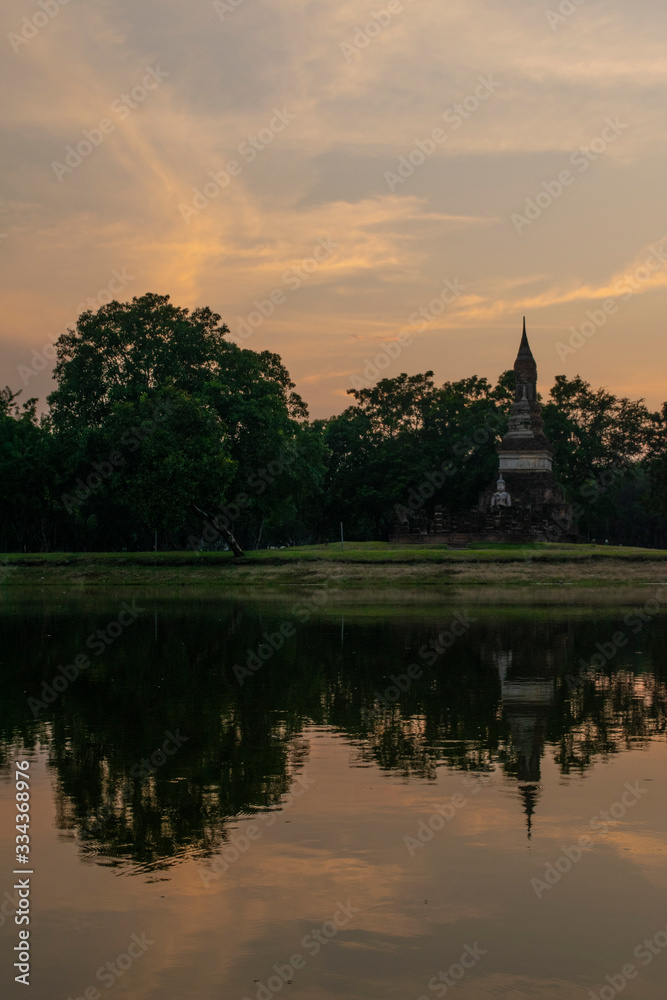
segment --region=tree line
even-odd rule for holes
[[[138,863],[178,863],[198,852],[220,851],[240,813],[248,815],[281,806],[300,769],[308,775],[311,726],[335,727],[353,745],[356,763],[379,768],[383,775],[433,781],[442,766],[471,779],[497,770],[520,781],[524,734],[525,707],[503,701],[497,661],[498,651],[513,651],[508,680],[554,678],[554,702],[532,711],[537,758],[542,740],[551,746],[558,772],[583,777],[593,766],[630,748],[647,747],[667,727],[667,621],[659,615],[641,636],[642,658],[629,645],[611,662],[585,670],[572,687],[572,664],[589,663],[591,650],[607,642],[618,626],[617,608],[584,619],[553,607],[547,615],[502,618],[481,607],[471,628],[387,708],[377,699],[391,675],[400,675],[422,647],[434,648],[451,612],[427,620],[391,615],[374,622],[348,615],[341,640],[342,610],[315,613],[262,668],[262,674],[241,684],[233,668],[285,623],[285,606],[267,602],[260,608],[233,599],[187,603],[168,593],[158,603],[156,633],[152,601],[123,637],[33,717],[25,702],[29,694],[41,700],[45,688],[100,625],[118,614],[118,603],[110,593],[93,602],[71,595],[43,604],[27,601],[21,609],[0,605],[4,678],[0,734],[0,766],[9,770],[19,744],[29,751],[40,745],[48,750],[59,828],[78,832],[80,848],[91,859],[131,858]],[[145,777],[145,758],[162,745],[168,732],[185,738],[182,747]]]
[[[352,402],[342,413],[327,419],[309,420],[307,409],[278,354],[242,348],[227,339],[228,327],[208,307],[189,310],[174,306],[166,295],[146,294],[127,303],[115,302],[81,313],[76,325],[56,341],[55,390],[48,396],[48,412],[38,416],[36,398],[23,402],[8,388],[0,392],[0,550],[5,551],[136,551],[158,547],[165,550],[226,548],[231,533],[243,549],[335,540],[342,520],[348,539],[386,540],[398,513],[439,503],[455,512],[471,509],[497,471],[496,447],[506,428],[513,395],[513,371],[502,372],[495,385],[477,376],[436,385],[431,371],[382,379],[373,387],[348,390]],[[542,407],[546,432],[554,447],[554,473],[578,511],[581,537],[614,543],[667,546],[667,404],[653,412],[642,401],[620,398],[579,378],[558,377]]]

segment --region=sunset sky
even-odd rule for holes
[[[666,8],[654,0],[495,0],[378,0],[374,3],[345,0],[112,0],[4,0],[3,13],[0,251],[3,298],[1,383],[43,399],[52,386],[43,352],[88,305],[157,291],[183,306],[207,305],[221,314],[239,344],[279,352],[315,416],[327,416],[347,406],[352,376],[363,377],[364,365],[391,346],[374,378],[433,369],[438,382],[477,373],[493,379],[514,361],[524,314],[544,391],[561,372],[659,406],[666,397],[664,315],[667,305],[667,218],[665,214]]]

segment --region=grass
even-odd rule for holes
[[[667,558],[667,550],[590,544],[571,545],[556,543],[539,543],[528,545],[493,543],[473,543],[465,549],[451,549],[442,544],[419,547],[415,545],[401,545],[382,542],[346,542],[343,548],[339,543],[248,551],[243,559],[235,559],[230,552],[177,551],[173,552],[110,552],[74,553],[62,552],[5,554],[0,560],[5,566],[71,566],[75,565],[118,566],[213,566],[238,567],[258,563],[280,565],[302,562],[368,563],[372,564],[439,563],[578,562],[607,560],[664,562]]]
[[[228,552],[191,552],[30,553],[8,554],[0,557],[3,586],[40,585],[210,585],[224,587],[320,586],[334,582],[342,588],[426,587],[460,585],[582,586],[586,587],[642,585],[664,582],[667,575],[667,550],[587,544],[577,545],[546,543],[531,545],[475,544],[465,549],[449,549],[443,545],[419,546],[372,542],[346,542],[343,549],[339,543],[247,552],[244,559],[236,559]]]

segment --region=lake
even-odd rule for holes
[[[0,979],[3,996],[53,1000],[83,998],[270,1000],[403,1000],[520,998],[664,1000],[667,971],[667,747],[667,620],[651,589],[632,596],[581,590],[556,601],[473,588],[447,596],[410,594],[404,602],[363,594],[304,591],[288,598],[188,590],[68,592],[3,590],[1,663],[3,695],[0,725]],[[26,774],[28,787],[29,861],[17,861],[17,784]],[[29,944],[29,988],[15,981],[17,959]]]

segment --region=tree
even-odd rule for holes
[[[260,539],[263,522],[284,504],[280,484],[262,478],[267,466],[278,459],[293,442],[308,412],[278,354],[242,349],[225,339],[228,329],[219,316],[206,307],[189,311],[171,304],[168,296],[148,294],[127,303],[114,302],[80,316],[75,327],[57,340],[56,389],[49,397],[54,427],[80,470],[89,466],[118,432],[120,419],[134,420],[147,408],[154,407],[160,393],[170,389],[184,394],[179,405],[188,408],[190,425],[200,419],[207,451],[200,456],[201,468],[207,468],[205,458],[216,453],[225,466],[225,496],[220,495],[218,476],[205,481],[215,484],[216,498],[203,490],[185,506],[192,511],[192,502],[210,514],[226,532],[230,527],[222,508],[229,503],[238,511],[233,532]],[[188,440],[176,428],[172,441],[180,447],[183,460],[179,462],[172,448],[166,467],[172,480],[174,502],[169,511],[148,500],[148,487],[128,492],[138,504],[138,520],[165,518],[165,531],[171,536],[175,530],[175,506],[181,508],[195,479],[191,456],[184,458]],[[151,483],[154,472],[155,449],[168,447],[163,434],[157,434],[147,446],[142,446],[133,463],[137,482]],[[224,452],[217,452],[216,434],[224,436]],[[211,421],[215,415],[220,423],[217,431]]]
[[[29,399],[21,406],[16,401],[19,393],[13,393],[8,387],[0,392],[0,545],[3,551],[46,550],[53,546],[56,536],[56,519],[54,514],[59,478],[55,444],[49,432],[48,419],[38,420],[36,413],[36,399]]]
[[[112,493],[125,508],[133,512],[145,535],[150,536],[155,528],[159,529],[168,548],[183,546],[191,520],[191,505],[196,502],[215,509],[222,504],[234,473],[234,463],[230,456],[225,429],[217,413],[204,403],[182,391],[168,387],[138,401],[116,404],[106,428],[106,436],[110,451],[119,442],[128,441],[125,461],[111,488]]]
[[[648,465],[652,465],[654,475],[659,463],[662,420],[660,415],[649,410],[641,399],[636,401],[614,395],[603,388],[595,390],[577,374],[573,379],[558,375],[543,412],[546,433],[554,448],[554,471],[575,507],[579,529],[585,537],[633,544],[656,544],[655,539],[664,537],[664,527],[651,512],[651,481],[647,474]]]
[[[49,396],[50,414],[38,420],[35,399],[20,406],[9,388],[0,394],[0,545],[5,549],[117,549],[150,547],[157,528],[162,546],[229,546],[238,556],[246,546],[289,544],[336,536],[342,519],[348,538],[385,539],[401,510],[431,520],[436,504],[451,511],[470,511],[497,471],[497,444],[505,430],[514,392],[514,372],[503,372],[495,385],[477,375],[436,385],[431,371],[382,379],[375,386],[349,391],[351,402],[341,415],[309,423],[307,410],[278,354],[242,349],[226,339],[228,328],[209,308],[190,310],[174,306],[166,295],[146,294],[127,303],[112,302],[95,312],[85,311],[57,343],[56,390]],[[558,376],[543,411],[545,430],[554,447],[554,471],[575,506],[583,536],[644,544],[665,544],[667,536],[667,404],[655,414],[642,401],[618,397],[581,379]]]
[[[664,402],[660,414],[655,414],[654,430],[647,463],[647,471],[649,487],[649,494],[648,503],[649,509],[662,517],[667,517],[667,402]]]
[[[330,531],[341,517],[347,524],[351,537],[386,538],[399,507],[404,507],[412,496],[428,494],[430,508],[437,503],[452,509],[467,509],[475,504],[479,491],[486,485],[496,466],[495,445],[506,424],[510,396],[506,378],[493,389],[488,381],[475,376],[435,387],[431,371],[413,376],[402,374],[392,379],[384,379],[371,389],[349,390],[357,402],[327,424],[324,439],[332,452],[327,487]]]
[[[117,402],[135,401],[145,394],[170,384],[193,395],[203,392],[206,383],[221,373],[220,357],[233,348],[223,339],[228,330],[218,315],[205,308],[190,311],[171,305],[168,296],[146,294],[127,303],[112,301],[95,312],[88,310],[80,315],[74,330],[70,329],[56,341],[57,360],[54,375],[59,386],[48,398],[55,427],[59,430],[74,427],[93,427],[102,425]]]

